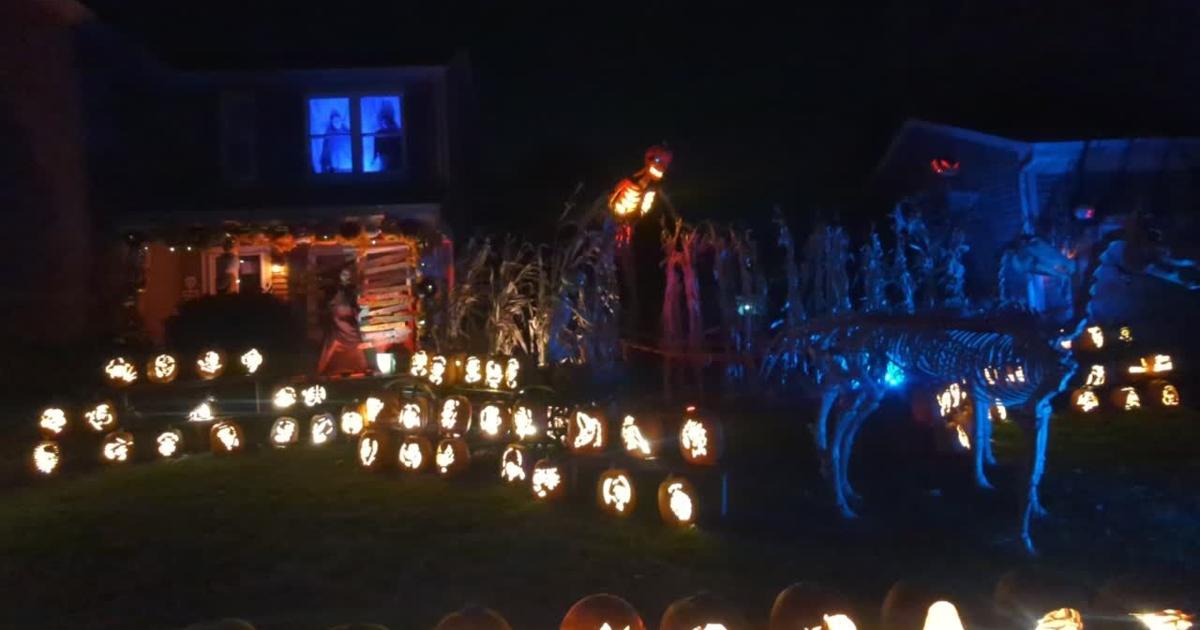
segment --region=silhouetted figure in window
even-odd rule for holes
[[[344,172],[351,170],[351,139],[343,118],[337,110],[332,110],[323,139],[319,161],[321,173]]]
[[[393,105],[390,101],[383,101],[377,113],[377,121],[378,125],[374,142],[374,159],[378,171],[391,171],[401,169],[403,164],[403,139],[400,133],[400,127]]]

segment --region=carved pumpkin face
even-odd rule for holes
[[[502,360],[498,358],[489,358],[486,363],[484,379],[485,385],[491,389],[499,389],[504,380],[504,366]]]
[[[1158,612],[1130,614],[1145,627],[1151,630],[1187,630],[1194,625],[1195,615],[1187,614],[1175,609],[1168,609]]]
[[[468,385],[478,385],[483,383],[483,362],[478,356],[470,355],[464,359],[463,374],[463,382]]]
[[[504,385],[506,389],[515,390],[520,386],[521,364],[519,360],[515,357],[511,357],[506,360],[504,370]]]
[[[1078,610],[1070,608],[1062,608],[1047,613],[1039,620],[1035,630],[1084,630],[1084,624],[1081,615]]]
[[[1125,411],[1131,411],[1140,409],[1141,405],[1141,399],[1135,387],[1122,387],[1113,391],[1111,395],[1114,406]]]
[[[211,380],[216,378],[222,374],[225,368],[225,356],[223,352],[213,349],[202,352],[195,364],[197,372],[201,379],[206,380]]]
[[[499,403],[493,402],[482,405],[479,411],[478,427],[481,434],[488,439],[497,439],[503,436],[505,432],[505,418],[504,407]]]
[[[340,430],[343,435],[356,436],[363,432],[365,425],[364,419],[357,406],[347,406],[343,410],[340,416]]]
[[[394,418],[399,411],[399,400],[394,394],[378,394],[367,397],[363,402],[361,406],[360,411],[366,426],[370,426],[383,419]]]
[[[215,413],[212,400],[205,400],[192,409],[189,413],[187,418],[189,422],[208,422],[215,419]]]
[[[712,466],[717,464],[723,446],[720,426],[717,422],[698,413],[695,407],[688,407],[685,411],[684,419],[680,429],[679,442],[682,457],[690,464]]]
[[[278,409],[288,409],[295,405],[299,400],[299,396],[296,387],[290,386],[283,386],[275,390],[272,398],[273,406]]]
[[[182,452],[183,446],[183,433],[176,429],[161,432],[156,438],[156,451],[159,456],[163,458],[170,458]]]
[[[537,409],[541,408],[524,402],[519,402],[513,407],[512,414],[513,434],[521,441],[536,439],[541,432],[539,427],[542,423],[542,419],[538,417]]]
[[[146,371],[148,380],[157,384],[165,384],[173,382],[178,375],[178,363],[175,357],[166,353],[153,356],[147,363]]]
[[[1085,377],[1084,387],[1101,387],[1107,384],[1107,371],[1104,365],[1100,364],[1092,364]]]
[[[954,605],[946,601],[938,601],[931,605],[926,616],[924,626],[924,630],[964,630],[964,627],[959,616],[957,609]]]
[[[627,471],[620,469],[611,469],[601,474],[597,486],[597,497],[600,508],[606,512],[620,516],[627,516],[632,512],[636,504],[636,495],[633,480]]]
[[[313,445],[323,445],[333,440],[336,435],[336,423],[332,415],[327,413],[313,415],[310,420],[310,437]]]
[[[673,602],[664,613],[659,625],[659,630],[693,630],[697,628],[704,630],[735,630],[749,626],[742,617],[730,604],[708,593],[702,593]]]
[[[33,471],[40,475],[51,475],[57,472],[61,465],[62,456],[60,447],[54,441],[43,441],[36,445],[32,451],[31,464]]]
[[[594,594],[583,598],[574,604],[568,611],[560,625],[560,630],[596,630],[600,629],[617,630],[645,630],[645,625],[637,611],[626,601],[613,595],[605,594]]]
[[[768,627],[772,630],[810,629],[817,630],[856,630],[856,626],[849,616],[844,613],[845,605],[840,598],[829,591],[813,583],[807,582],[798,582],[789,586],[779,593],[772,607]]]
[[[273,424],[270,431],[270,441],[272,445],[277,448],[284,448],[298,442],[300,433],[300,429],[299,422],[293,418],[289,417],[280,417]]]
[[[58,407],[50,407],[43,410],[39,418],[38,427],[43,436],[47,438],[54,438],[63,434],[66,430],[68,423],[65,410]]]
[[[109,384],[116,387],[125,387],[137,381],[139,375],[136,365],[131,361],[124,357],[117,357],[110,360],[104,367],[104,373]]]
[[[571,409],[567,407],[559,405],[551,405],[547,407],[547,425],[546,430],[547,436],[565,446],[567,442],[568,435],[573,414]]]
[[[310,408],[318,406],[324,403],[327,398],[327,390],[323,385],[317,384],[313,384],[301,390],[301,398],[305,406]]]
[[[420,399],[412,398],[401,403],[400,410],[397,416],[397,423],[402,430],[406,432],[420,432],[425,428],[426,422],[426,403],[424,399]]]
[[[133,435],[127,432],[117,431],[106,434],[101,443],[101,460],[107,463],[125,463],[131,461],[133,457],[134,440]]]
[[[215,423],[210,429],[210,444],[213,454],[231,454],[242,450],[245,442],[243,431],[239,425],[228,420]]]
[[[1173,371],[1173,359],[1170,355],[1162,354],[1156,354],[1139,358],[1138,363],[1134,365],[1129,366],[1128,371],[1130,375],[1155,375],[1162,374]]]
[[[398,461],[402,470],[413,472],[419,472],[431,464],[432,455],[430,443],[425,437],[411,435],[404,438],[398,452]]]
[[[99,432],[109,431],[117,426],[117,416],[114,405],[108,401],[102,401],[92,406],[84,412],[84,419],[87,426],[94,431]]]
[[[660,515],[664,522],[670,525],[681,526],[689,526],[695,524],[699,511],[698,495],[694,487],[684,477],[670,476],[660,484],[657,499]]]
[[[385,455],[386,447],[385,434],[372,429],[362,431],[357,444],[357,458],[361,467],[370,470],[378,470],[384,468],[389,460]]]
[[[430,358],[427,352],[422,349],[412,354],[410,360],[409,373],[411,377],[424,379],[428,377],[430,365]]]
[[[1166,407],[1176,407],[1181,404],[1181,400],[1179,392],[1175,386],[1164,380],[1155,380],[1150,383],[1147,389],[1147,395],[1151,403]]]
[[[256,348],[251,348],[240,356],[239,361],[247,375],[252,375],[256,374],[265,361],[264,356]]]
[[[516,444],[510,444],[502,454],[500,462],[500,476],[503,481],[507,483],[515,483],[525,481],[527,476],[526,470],[527,464],[526,452],[523,446]]]
[[[608,444],[607,423],[604,417],[596,408],[576,410],[569,425],[567,440],[568,447],[572,452],[582,455],[593,455],[603,453]]]
[[[1099,408],[1100,402],[1096,392],[1089,388],[1085,387],[1077,389],[1072,393],[1071,400],[1072,407],[1077,410],[1084,413],[1090,413]]]
[[[458,436],[465,435],[471,426],[471,409],[470,402],[463,396],[451,396],[442,400],[438,411],[438,429],[440,433],[450,436]]]
[[[565,493],[565,481],[562,468],[556,463],[548,458],[539,460],[534,466],[531,475],[531,489],[536,499],[557,499]]]
[[[654,459],[657,452],[657,445],[661,437],[661,429],[660,424],[649,419],[640,419],[630,413],[623,418],[620,432],[621,444],[627,454],[632,457],[645,460]]]
[[[461,438],[445,438],[439,442],[435,451],[434,460],[435,467],[438,473],[443,476],[451,476],[459,474],[469,469],[470,451],[466,442]]]
[[[435,386],[439,386],[450,383],[450,379],[449,364],[447,358],[443,355],[436,355],[432,357],[429,368],[428,381]]]

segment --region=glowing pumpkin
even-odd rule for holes
[[[466,442],[461,438],[446,438],[439,441],[434,453],[434,464],[438,473],[443,476],[453,476],[463,472],[469,468],[470,458],[470,451]]]
[[[310,436],[312,445],[322,445],[331,441],[336,435],[336,423],[333,416],[327,413],[313,415],[310,420]]]
[[[210,449],[215,454],[230,454],[240,451],[244,448],[245,438],[241,427],[233,421],[225,420],[213,424],[210,430]]]
[[[1173,371],[1173,360],[1170,355],[1162,354],[1140,357],[1138,364],[1127,367],[1130,375],[1155,375],[1162,374]]]
[[[543,408],[524,402],[519,402],[512,408],[512,427],[513,435],[519,440],[523,441],[536,439],[541,432],[540,428],[544,423],[544,419],[538,411]]]
[[[1141,399],[1135,387],[1119,387],[1112,392],[1111,397],[1113,405],[1119,409],[1127,411],[1138,410],[1141,406]]]
[[[1194,624],[1195,616],[1173,609],[1167,609],[1159,612],[1143,613],[1134,613],[1130,615],[1138,620],[1143,626],[1151,630],[1189,630]]]
[[[386,467],[391,460],[386,456],[387,448],[387,433],[373,429],[367,429],[360,434],[357,444],[357,458],[360,466],[369,470],[380,470]]]
[[[134,442],[134,438],[131,433],[120,431],[115,431],[106,434],[101,443],[101,460],[107,463],[124,463],[132,460],[133,456]]]
[[[1120,326],[1118,333],[1118,340],[1122,342],[1127,344],[1132,343],[1134,339],[1131,327],[1127,326]]]
[[[477,356],[473,355],[469,355],[464,358],[459,359],[462,363],[462,382],[467,385],[479,385],[483,384],[483,361]]]
[[[778,594],[771,609],[768,630],[856,630],[856,626],[852,619],[844,612],[845,606],[843,601],[828,590],[809,582],[798,582],[789,586]]]
[[[1096,387],[1104,387],[1107,383],[1107,370],[1105,366],[1101,364],[1092,364],[1085,377],[1084,386],[1089,388]]]
[[[573,414],[571,408],[559,405],[551,405],[547,407],[547,423],[546,430],[547,436],[563,445],[567,445],[567,438]]]
[[[365,426],[370,426],[379,421],[395,418],[399,412],[399,398],[393,394],[378,394],[367,397],[361,405],[360,412],[364,420]]]
[[[158,384],[165,384],[173,382],[178,375],[178,363],[176,358],[172,355],[163,353],[153,357],[147,362],[146,371],[147,377],[150,382]]]
[[[399,411],[396,418],[396,423],[403,431],[411,433],[421,432],[425,429],[427,422],[427,415],[428,403],[426,399],[422,398],[409,398],[401,403]]]
[[[945,419],[954,417],[963,412],[969,412],[969,404],[966,390],[960,383],[954,382],[935,394],[935,403],[939,418]]]
[[[565,481],[562,468],[555,462],[549,458],[545,458],[534,464],[531,474],[531,489],[535,497],[539,499],[557,499],[565,493]]]
[[[256,348],[251,348],[240,356],[239,361],[248,376],[256,374],[265,361],[264,357]]]
[[[398,461],[402,470],[414,472],[420,471],[429,465],[432,457],[432,450],[429,440],[421,436],[410,435],[405,437],[398,450]]]
[[[156,451],[161,458],[171,458],[180,453],[183,448],[183,436],[182,432],[176,429],[162,431],[156,438]]]
[[[1086,387],[1074,390],[1071,397],[1071,404],[1074,409],[1084,413],[1090,413],[1096,410],[1100,405],[1099,399],[1095,391]]]
[[[435,626],[434,630],[513,630],[507,621],[498,613],[490,609],[478,607],[469,607],[446,616]]]
[[[572,452],[581,455],[596,455],[604,452],[608,444],[608,429],[606,420],[600,411],[595,408],[575,410],[568,427],[567,446]]]
[[[952,603],[945,601],[939,601],[932,604],[929,608],[923,626],[923,630],[965,630],[957,609]]]
[[[1150,383],[1147,389],[1147,395],[1152,403],[1160,405],[1164,407],[1175,407],[1181,405],[1181,399],[1177,388],[1172,384],[1164,380],[1155,380]]]
[[[94,431],[99,432],[104,432],[113,429],[117,424],[117,417],[115,406],[110,401],[103,401],[93,405],[83,413],[85,424]]]
[[[1062,608],[1047,613],[1039,620],[1035,630],[1084,630],[1084,624],[1081,615],[1078,610],[1071,608]]]
[[[691,464],[710,466],[716,465],[723,447],[722,440],[721,427],[716,421],[698,414],[695,406],[689,406],[686,410],[683,423],[680,428],[679,439],[679,445],[684,460]]]
[[[484,384],[490,389],[499,389],[504,381],[504,361],[502,358],[494,357],[486,360],[484,379]]]
[[[212,399],[203,401],[189,412],[187,419],[190,422],[207,422],[215,419],[215,414]]]
[[[503,481],[507,483],[524,482],[527,476],[526,467],[527,458],[525,448],[518,444],[510,444],[503,452],[500,459],[500,476]]]
[[[659,625],[659,630],[693,630],[697,628],[704,630],[741,630],[749,627],[747,622],[730,604],[708,593],[702,593],[678,600],[670,605],[664,613]]]
[[[305,406],[310,408],[318,406],[324,403],[327,398],[327,390],[323,385],[317,384],[313,384],[300,391],[301,398]]]
[[[514,357],[510,357],[505,362],[503,375],[504,379],[503,384],[506,389],[515,390],[519,388],[521,377],[521,365],[520,360]]]
[[[38,423],[38,428],[44,437],[49,438],[54,438],[62,435],[65,431],[68,425],[66,413],[62,408],[56,407],[48,407],[41,412]]]
[[[299,395],[295,386],[283,386],[275,390],[272,397],[273,406],[278,409],[288,409],[295,405],[299,399]]]
[[[300,426],[298,421],[290,417],[279,417],[272,425],[270,431],[270,441],[272,445],[277,448],[285,448],[298,442],[300,434]]]
[[[695,489],[685,478],[674,476],[669,476],[660,484],[657,495],[657,502],[660,515],[664,522],[670,525],[683,526],[689,526],[695,523],[699,513],[699,498]]]
[[[1076,347],[1086,351],[1097,351],[1103,349],[1105,342],[1105,336],[1101,326],[1088,326],[1078,340]]]
[[[657,453],[657,446],[661,439],[661,424],[653,419],[640,418],[630,414],[623,417],[620,433],[621,442],[626,454],[637,459],[649,460],[654,459]]]
[[[645,630],[645,625],[637,611],[626,601],[616,596],[608,594],[593,594],[579,600],[569,609],[560,625],[560,630]]]
[[[632,512],[636,504],[636,494],[632,478],[626,470],[618,469],[610,469],[600,475],[597,485],[597,500],[600,508],[604,511],[621,516],[627,516]]]
[[[471,425],[471,404],[464,396],[451,396],[442,400],[438,408],[438,430],[441,434],[449,436],[461,436],[467,433]]]
[[[38,474],[48,476],[57,472],[61,465],[62,457],[61,450],[58,444],[52,441],[44,441],[37,444],[32,451],[32,456],[30,461],[33,471]]]
[[[418,350],[410,356],[409,375],[415,378],[425,379],[429,376],[430,358],[427,352],[423,350]]]
[[[505,415],[504,407],[501,403],[495,402],[490,402],[481,406],[479,410],[477,426],[481,434],[488,439],[496,439],[503,436],[506,430]]]
[[[456,370],[453,369],[453,365],[445,355],[435,355],[430,359],[430,364],[428,378],[429,383],[435,386],[439,386],[453,384]]]
[[[969,435],[964,425],[955,422],[951,422],[946,425],[954,438],[954,442],[961,451],[971,451],[971,443]]]
[[[340,417],[339,429],[343,435],[356,436],[360,434],[365,428],[365,422],[358,406],[348,406],[343,408]]]
[[[122,387],[127,386],[137,381],[139,375],[136,365],[128,359],[124,357],[117,357],[110,360],[105,366],[103,370],[108,383],[113,386],[118,387]]]
[[[203,352],[197,360],[196,365],[197,374],[204,380],[211,380],[220,376],[224,372],[226,358],[224,353],[218,350],[214,350],[210,349]]]

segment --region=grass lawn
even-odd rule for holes
[[[727,597],[756,624],[764,624],[775,593],[791,582],[809,578],[835,587],[851,598],[862,629],[871,627],[888,586],[901,577],[937,584],[982,622],[990,615],[989,596],[998,576],[1013,568],[1035,566],[1063,571],[1091,589],[1113,576],[1134,571],[1195,577],[1196,540],[1200,540],[1199,456],[1200,418],[1188,413],[1057,419],[1044,500],[1055,515],[1036,532],[1045,554],[1035,562],[1021,557],[1012,538],[1019,455],[1012,426],[998,428],[999,455],[1014,465],[996,471],[1001,490],[985,494],[970,489],[964,461],[913,456],[881,425],[867,427],[853,473],[868,502],[861,520],[847,525],[833,515],[813,463],[802,429],[776,418],[730,421],[730,516],[689,531],[670,530],[659,523],[652,493],[661,474],[640,476],[638,513],[626,521],[604,516],[593,504],[595,475],[582,474],[572,499],[559,504],[537,504],[524,486],[505,487],[494,478],[495,459],[479,458],[466,478],[445,481],[430,475],[367,474],[356,467],[350,444],[259,451],[222,459],[207,456],[103,470],[2,491],[0,502],[0,628],[168,628],[217,617],[242,617],[262,628],[324,628],[343,621],[374,621],[395,629],[430,628],[440,616],[471,601],[497,608],[519,629],[554,628],[574,600],[602,590],[625,596],[653,627],[670,601],[707,589]]]

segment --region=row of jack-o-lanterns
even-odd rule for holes
[[[146,380],[156,384],[168,384],[173,382],[181,375],[181,360],[171,353],[159,353],[147,359],[144,369]],[[103,368],[104,377],[109,384],[115,387],[125,387],[133,384],[140,380],[142,373],[135,361],[125,356],[118,356],[109,360]],[[228,361],[225,352],[217,349],[207,349],[200,353],[193,365],[196,375],[203,380],[214,380],[225,373]],[[243,375],[253,375],[258,373],[265,361],[264,355],[257,348],[250,348],[238,356],[238,362]]]
[[[1081,413],[1091,413],[1102,407],[1103,389],[1108,389],[1108,399],[1113,408],[1125,411],[1139,410],[1146,404],[1164,408],[1179,407],[1182,403],[1180,392],[1176,386],[1163,379],[1156,379],[1142,385],[1125,385],[1108,388],[1094,385],[1085,385],[1072,391],[1070,399],[1071,408]],[[969,416],[972,412],[974,403],[970,400],[966,389],[956,382],[933,394],[931,401],[923,397],[914,398],[914,415],[923,420],[927,420],[931,410],[940,419],[947,420]],[[1007,410],[1001,401],[994,401],[988,408],[988,418],[994,421],[1007,419]]]
[[[418,350],[409,357],[408,376],[438,386],[460,385],[497,390],[516,390],[521,387],[522,377],[522,364],[518,358],[507,356],[488,356],[473,354],[460,354],[454,355],[434,354],[424,350]]]
[[[775,599],[767,626],[768,630],[856,630],[857,626],[840,597],[811,583],[799,582],[784,589]],[[724,599],[710,593],[704,592],[674,602],[667,607],[658,625],[659,630],[744,630],[751,627],[744,616]],[[580,599],[569,608],[559,625],[559,630],[645,630],[647,625],[635,607],[623,598],[607,593],[596,593]],[[921,627],[925,630],[964,630],[966,626],[957,607],[947,600],[929,601],[919,597],[894,597],[905,590],[902,583],[892,589],[884,605],[883,615],[890,620],[905,623],[887,627]],[[470,606],[443,617],[433,630],[512,630],[512,626],[498,611],[479,606]],[[1084,630],[1084,616],[1077,609],[1066,607],[1032,614],[1024,611],[1033,630]],[[1129,619],[1150,630],[1188,630],[1194,623],[1195,616],[1172,608],[1159,611],[1127,614]],[[253,630],[253,626],[246,621],[229,619],[211,624],[192,626],[189,630]],[[388,630],[375,623],[335,626],[329,630],[346,630],[353,628]]]

